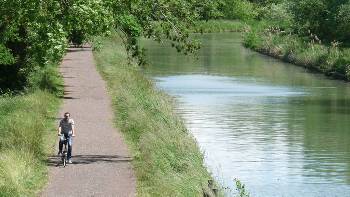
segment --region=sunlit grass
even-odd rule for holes
[[[137,190],[138,196],[203,196],[203,191],[208,190],[207,185],[210,176],[203,164],[203,157],[194,139],[185,127],[183,122],[173,110],[173,103],[170,97],[155,88],[153,83],[142,74],[137,66],[128,64],[126,54],[117,35],[112,37],[101,39],[102,46],[100,51],[95,51],[94,54],[98,69],[102,74],[108,84],[109,90],[112,97],[116,116],[115,122],[117,126],[123,132],[134,158],[133,164],[137,177]]]
[[[35,196],[45,183],[47,178],[46,174],[47,170],[45,161],[48,153],[52,151],[52,146],[55,134],[53,125],[59,104],[59,98],[54,95],[58,93],[39,90],[34,88],[23,95],[6,95],[0,96],[0,196]]]
[[[349,53],[350,49],[346,48],[342,48],[335,43],[331,43],[330,45],[326,45],[311,41],[313,40],[304,39],[298,36],[277,31],[278,32],[269,31],[269,27],[263,24],[251,24],[250,30],[244,33],[244,45],[247,47],[263,53],[283,60],[292,63],[319,71],[329,76],[346,80],[350,80],[350,62]]]

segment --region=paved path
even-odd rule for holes
[[[70,49],[63,61],[60,70],[64,78],[65,90],[64,103],[60,111],[60,117],[67,111],[71,112],[71,117],[75,120],[76,136],[73,140],[73,163],[64,168],[57,166],[59,159],[55,156],[49,158],[49,181],[48,185],[40,196],[70,196],[74,197],[101,196],[107,197],[112,196],[124,197],[135,196],[136,190],[135,178],[127,148],[120,133],[113,126],[113,113],[111,107],[111,100],[107,94],[106,85],[96,70],[92,53],[90,48],[83,49]]]

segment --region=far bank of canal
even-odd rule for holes
[[[257,53],[243,47],[239,33],[222,33],[197,35],[204,45],[198,54],[198,59],[180,54],[166,44],[162,45],[148,40],[144,40],[150,65],[145,72],[154,78],[158,87],[175,97],[178,102],[177,109],[184,119],[188,128],[192,132],[206,156],[206,163],[216,178],[226,186],[234,188],[234,177],[246,184],[248,191],[254,196],[350,196],[350,137],[350,84],[340,81],[326,79],[322,74],[314,74],[300,67],[284,63]]]

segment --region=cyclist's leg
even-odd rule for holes
[[[68,151],[67,154],[68,159],[71,159],[72,153],[72,137],[70,134],[67,138]]]
[[[64,140],[65,139],[63,134],[62,136],[61,134],[59,141],[59,153],[62,153],[63,146]]]

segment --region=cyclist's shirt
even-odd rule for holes
[[[72,119],[68,119],[68,121],[66,121],[63,119],[62,119],[59,124],[59,127],[61,127],[61,132],[65,134],[69,134],[72,133],[72,128],[74,124],[74,120]]]

